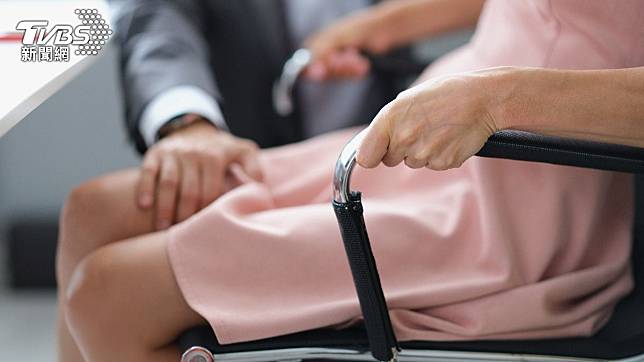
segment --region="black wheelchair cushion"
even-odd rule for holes
[[[409,349],[455,351],[550,355],[566,357],[610,359],[619,359],[644,354],[644,294],[641,289],[637,293],[632,294],[620,302],[608,324],[594,336],[586,338],[573,338],[544,340],[443,342],[421,341],[399,342],[403,350]],[[347,348],[359,351],[368,351],[369,347],[366,333],[361,326],[341,330],[321,329],[250,342],[222,345],[218,343],[210,327],[197,327],[183,334],[179,340],[180,347],[185,350],[193,346],[201,346],[207,348],[215,354],[295,348]]]
[[[644,354],[644,315],[642,306],[644,302],[642,292],[638,295],[632,295],[621,302],[610,322],[598,333],[594,337],[545,340],[444,342],[421,341],[399,342],[403,350],[411,349],[453,351],[508,353],[561,356],[566,357],[610,359],[619,359]],[[209,349],[215,354],[279,349],[315,347],[328,348],[348,348],[360,351],[367,351],[369,347],[365,330],[359,326],[342,330],[322,329],[244,343],[222,345],[218,343],[210,327],[195,328],[185,333],[179,340],[180,347],[185,350],[193,346],[201,346]]]

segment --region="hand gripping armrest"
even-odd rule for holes
[[[360,304],[372,354],[378,361],[396,361],[399,348],[390,320],[387,306],[363,217],[363,211],[360,193],[350,191],[350,178],[356,162],[355,157],[365,131],[354,137],[343,149],[336,163],[333,182],[334,191],[333,206],[337,217]],[[491,137],[477,155],[479,156],[548,163],[597,169],[635,173],[644,173],[644,149],[640,148],[543,136],[519,131],[504,131],[496,134]]]

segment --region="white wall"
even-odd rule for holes
[[[120,91],[117,76],[117,51],[112,47],[92,66],[58,93],[40,106],[4,137],[0,139],[0,253],[7,226],[14,220],[23,216],[38,217],[55,217],[66,195],[72,187],[87,179],[114,170],[135,165],[137,157],[128,143],[124,129]]]

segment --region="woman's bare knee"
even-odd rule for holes
[[[61,290],[66,320],[70,332],[83,354],[86,360],[90,360],[89,351],[82,347],[94,342],[98,338],[104,337],[98,328],[114,330],[116,326],[111,325],[113,320],[106,311],[112,291],[110,280],[106,274],[109,273],[109,263],[105,255],[93,253],[87,257],[75,268],[66,290]]]
[[[135,201],[135,188],[139,173],[139,170],[126,170],[97,178],[84,183],[72,190],[65,203],[61,217],[62,232],[65,233],[66,229],[109,230],[115,233],[129,231],[137,231],[142,232],[151,230],[151,214],[147,211],[138,208]],[[122,239],[126,237],[117,238]]]
[[[133,338],[127,332],[135,321],[128,321],[130,315],[132,306],[128,301],[130,297],[127,284],[119,271],[119,263],[114,263],[114,256],[109,248],[102,248],[92,253],[82,260],[74,270],[63,298],[66,318],[70,332],[87,361],[107,361],[117,359],[121,361],[144,361],[143,357],[149,348],[144,342],[143,338]]]
[[[134,198],[134,191],[138,175],[138,170],[128,170],[107,175],[84,183],[72,190],[68,196],[61,214],[59,244],[59,258],[58,262],[59,276],[59,281],[68,277],[75,266],[81,259],[90,252],[110,242],[135,236],[152,230],[152,218],[150,213],[139,209],[136,205]]]
[[[167,236],[162,232],[123,241],[103,247],[87,256],[74,271],[65,295],[65,305],[67,318],[72,334],[86,356],[93,361],[109,357],[124,361],[135,360],[142,361],[147,360],[143,356],[170,344],[182,330],[204,323],[203,319],[187,305],[177,285],[169,262],[166,248]]]

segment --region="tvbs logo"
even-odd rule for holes
[[[21,21],[16,27],[16,29],[24,32],[22,43],[26,45],[83,45],[89,43],[90,39],[90,26],[86,25],[81,25],[74,28],[70,25],[66,24],[59,24],[54,26],[51,30],[47,31],[48,21],[44,20],[37,20],[33,21]]]
[[[48,20],[25,20],[18,23],[15,29],[23,33],[21,56],[22,61],[27,62],[40,61],[69,61],[69,46],[75,46],[75,55],[98,55],[113,33],[110,27],[96,9],[79,9],[75,11],[81,23],[77,25],[65,24],[57,24],[51,27]]]

